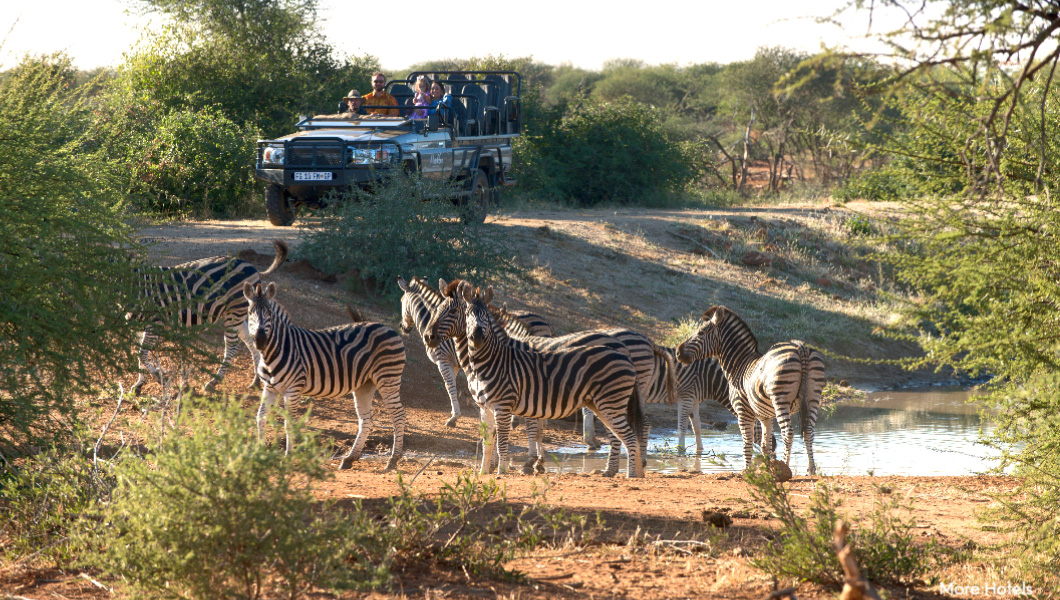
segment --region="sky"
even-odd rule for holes
[[[512,57],[532,56],[538,62],[555,65],[568,64],[597,71],[608,59],[631,58],[650,64],[674,63],[680,65],[711,62],[726,63],[752,58],[759,46],[779,46],[815,53],[823,42],[834,44],[864,35],[868,25],[867,15],[848,19],[845,28],[815,24],[809,17],[830,15],[844,0],[733,0],[668,1],[653,11],[651,2],[550,0],[476,3],[478,19],[471,19],[464,3],[415,1],[374,4],[365,0],[319,0],[321,29],[336,49],[347,54],[376,56],[385,69],[400,69],[426,60],[503,54]],[[160,21],[128,14],[129,0],[0,0],[0,69],[12,67],[23,54],[66,51],[81,69],[118,65],[146,28]],[[488,20],[486,6],[498,7]]]

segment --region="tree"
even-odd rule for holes
[[[917,1],[885,0],[873,4],[875,10],[897,10],[906,24],[881,36],[890,46],[894,73],[876,88],[893,96],[908,120],[908,135],[897,135],[883,147],[894,155],[900,174],[923,192],[904,199],[906,217],[895,225],[908,251],[894,257],[900,278],[912,288],[919,301],[909,306],[894,332],[918,340],[926,353],[917,362],[995,375],[995,393],[987,401],[1001,405],[995,442],[1004,452],[1001,466],[1013,465],[1022,485],[1004,502],[1000,515],[1014,523],[1025,576],[1054,590],[1060,581],[1060,522],[1055,515],[1060,496],[1060,376],[1060,218],[1054,205],[1060,186],[1060,147],[1056,140],[1060,125],[1060,95],[1055,78],[1060,48],[1055,42],[1060,25],[1060,6],[1055,1],[979,0]],[[838,53],[841,58],[857,57],[852,53]]]
[[[0,82],[0,195],[0,345],[0,473],[11,468],[10,458],[34,447],[49,447],[67,438],[77,420],[74,394],[87,392],[98,380],[110,378],[135,364],[131,353],[134,335],[119,306],[129,304],[134,260],[128,249],[138,247],[116,206],[113,167],[90,152],[84,133],[89,116],[81,92],[68,86],[76,74],[66,56],[27,57]]]
[[[141,11],[159,13],[169,19],[164,32],[137,48],[122,67],[122,81],[132,91],[176,109],[219,108],[226,117],[239,124],[254,123],[269,137],[287,133],[299,114],[333,111],[338,99],[356,82],[367,82],[377,63],[372,57],[339,58],[316,28],[317,0],[135,0]]]

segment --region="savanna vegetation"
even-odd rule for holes
[[[299,596],[311,588],[386,589],[393,572],[429,562],[503,578],[516,577],[502,566],[515,553],[557,541],[585,543],[599,524],[539,507],[515,512],[489,481],[462,480],[438,500],[405,491],[371,513],[351,506],[344,521],[314,499],[322,449],[309,434],[288,457],[260,445],[247,418],[225,408],[186,406],[175,420],[146,425],[138,439],[150,447],[100,455],[84,428],[88,405],[116,372],[132,370],[136,324],[123,318],[144,260],[131,223],[140,218],[238,215],[257,210],[260,194],[249,173],[255,138],[286,133],[298,114],[329,111],[352,82],[363,82],[380,64],[371,56],[342,56],[317,32],[317,0],[138,0],[135,8],[165,17],[166,27],[137,45],[115,69],[81,74],[64,55],[30,56],[0,77],[0,440],[0,548],[4,562],[90,565],[148,596],[189,598]],[[895,220],[849,222],[858,235],[885,238],[891,251],[877,258],[900,291],[901,316],[881,333],[917,343],[924,350],[906,366],[945,368],[991,377],[983,404],[1000,407],[993,443],[1019,486],[1001,498],[993,517],[1012,533],[1010,549],[989,558],[1042,590],[1060,589],[1060,334],[1060,241],[1055,199],[1060,189],[1060,90],[1056,75],[1060,9],[1051,1],[950,0],[921,3],[883,0],[865,10],[909,10],[909,25],[881,35],[891,54],[872,58],[836,50],[809,56],[782,48],[763,48],[750,60],[731,64],[653,65],[616,59],[597,71],[494,56],[416,65],[421,68],[513,68],[522,72],[526,133],[517,143],[519,194],[523,202],[570,206],[708,206],[791,197],[893,201],[901,208]],[[485,226],[464,225],[419,182],[400,180],[377,194],[405,198],[380,211],[368,201],[338,203],[307,236],[306,254],[333,272],[359,267],[363,276],[387,281],[413,264],[416,274],[498,277],[517,268]],[[783,487],[752,473],[747,482],[783,520],[782,530],[755,564],[771,574],[834,583],[841,577],[826,542],[837,513],[825,486],[812,499],[811,521],[792,511]],[[908,582],[932,569],[931,549],[913,544],[898,505],[882,505],[859,534],[865,575],[880,582]],[[464,530],[467,514],[489,512],[489,526]],[[187,522],[209,535],[189,535]]]

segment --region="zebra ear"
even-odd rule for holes
[[[438,283],[438,289],[444,293],[444,290],[447,288],[448,284],[443,278],[439,278]]]
[[[249,301],[254,301],[255,298],[254,289],[249,281],[244,281],[243,286],[243,294],[245,298]]]
[[[482,294],[482,299],[485,304],[490,304],[494,298],[494,294],[492,286],[488,286]]]
[[[406,282],[399,276],[396,279],[398,287],[404,292],[408,292],[410,291],[408,283]],[[412,279],[415,280],[415,277]]]
[[[711,321],[714,317],[717,311],[723,307],[717,306],[712,306],[705,311],[702,316],[702,321]]]
[[[269,282],[265,290],[265,298],[270,300],[275,297],[277,291],[277,287],[275,282]]]
[[[469,285],[460,285],[459,289],[463,298],[465,302],[469,303],[473,302],[474,298],[474,289]]]

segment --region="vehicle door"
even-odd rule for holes
[[[425,140],[414,142],[413,146],[420,153],[420,168],[422,176],[430,179],[443,180],[451,177],[453,166],[453,151],[445,137],[432,135]]]

